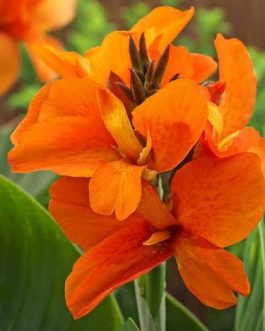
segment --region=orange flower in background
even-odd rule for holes
[[[159,7],[141,20],[128,32],[114,32],[105,38],[101,46],[89,52],[88,58],[84,58],[74,53],[58,52],[50,47],[38,48],[43,60],[65,78],[49,84],[41,90],[32,103],[28,114],[12,136],[12,140],[15,146],[8,156],[13,170],[17,172],[26,172],[48,169],[65,176],[82,177],[92,177],[89,185],[91,206],[94,211],[108,216],[114,212],[119,220],[125,219],[136,209],[141,197],[141,180],[153,180],[156,174],[173,169],[184,159],[196,143],[204,130],[208,115],[207,105],[202,89],[197,83],[209,76],[215,70],[216,64],[210,57],[190,53],[182,47],[167,46],[189,20],[193,13],[193,9],[184,12],[168,7]],[[166,12],[169,18],[165,21],[157,19],[164,16]]]
[[[204,143],[217,157],[228,157],[242,152],[251,151],[256,152],[264,161],[265,153],[264,138],[261,138],[259,132],[251,127],[246,127],[253,113],[256,96],[256,87],[257,83],[253,65],[247,50],[240,40],[234,38],[230,39],[226,39],[219,33],[215,41],[219,65],[219,82],[208,85],[208,89],[210,97],[209,110],[209,124],[205,130]],[[264,162],[262,164],[264,168]]]
[[[253,153],[243,153],[226,159],[214,159],[206,157],[187,163],[174,175],[171,186],[171,211],[163,204],[152,186],[144,182],[142,198],[137,211],[122,223],[117,222],[113,217],[94,214],[89,205],[87,194],[89,179],[64,177],[54,183],[51,189],[51,200],[49,209],[68,237],[83,248],[85,253],[76,263],[66,282],[66,302],[75,319],[79,318],[89,312],[112,291],[125,283],[134,279],[158,265],[173,255],[176,259],[181,276],[191,292],[206,305],[219,309],[228,307],[236,303],[235,291],[245,296],[249,293],[250,287],[241,261],[222,248],[236,243],[245,238],[256,225],[264,213],[265,199],[265,183],[260,167],[260,159]]]
[[[51,37],[46,36],[46,32],[63,27],[71,21],[75,13],[75,4],[76,0],[12,0],[8,1],[4,0],[0,0],[0,90],[0,95],[8,91],[15,82],[19,74],[20,68],[20,59],[18,47],[18,42],[23,42],[27,49],[39,76],[43,80],[48,80],[54,77],[55,74],[44,65],[38,58],[32,48],[32,44],[43,42],[56,46],[60,46],[60,42]]]

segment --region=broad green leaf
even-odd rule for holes
[[[77,321],[73,320],[66,307],[64,296],[64,282],[71,269],[74,262],[79,255],[71,243],[63,236],[62,232],[43,207],[16,185],[0,175],[0,302],[0,331],[49,331],[53,330],[64,331],[118,331],[123,322],[119,308],[113,296],[109,297],[89,315]]]
[[[236,316],[235,331],[265,331],[265,228],[264,221],[262,221],[245,242],[243,258],[251,285],[251,292],[249,296],[245,297],[240,296],[236,311]]]
[[[131,318],[129,318],[120,330],[121,331],[140,331],[136,324],[135,323]]]
[[[51,182],[55,179],[55,175],[50,172],[37,172],[29,174],[20,174],[12,173],[9,165],[7,159],[7,153],[11,150],[12,146],[10,140],[10,136],[14,129],[14,126],[10,126],[1,127],[0,132],[0,174],[5,176],[9,178],[23,188],[32,195],[43,204],[47,204],[48,198],[48,189]]]
[[[167,308],[167,331],[208,331],[207,327],[203,325],[201,321],[190,311],[182,304],[171,295],[167,294],[166,302]]]

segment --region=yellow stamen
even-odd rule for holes
[[[209,112],[208,117],[209,122],[210,122],[214,129],[217,136],[217,137],[221,136],[221,135],[223,128],[223,119],[222,114],[221,114],[217,105],[211,102],[209,102],[208,105]]]
[[[143,245],[148,246],[154,245],[165,241],[166,240],[170,238],[171,234],[169,230],[165,230],[163,231],[159,231],[152,234],[149,239],[144,242]]]
[[[218,150],[221,151],[226,151],[232,144],[235,138],[239,135],[240,131],[237,131],[233,133],[226,137],[218,143]]]

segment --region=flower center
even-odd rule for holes
[[[148,52],[144,33],[140,36],[138,48],[136,45],[132,37],[129,38],[129,51],[132,67],[130,70],[130,88],[125,84],[119,76],[112,72],[110,74],[108,82],[108,86],[113,93],[123,102],[128,112],[129,117],[131,117],[130,113],[134,108],[142,103],[145,99],[154,94],[159,90],[162,79],[168,64],[170,48],[169,44],[161,55],[159,59],[155,60],[152,60]],[[180,77],[178,72],[171,78],[170,82]]]

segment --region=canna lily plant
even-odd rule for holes
[[[244,45],[238,39],[227,39],[219,34],[215,41],[218,58],[218,64],[209,56],[191,53],[185,48],[172,43],[194,14],[194,8],[182,11],[169,7],[157,7],[128,31],[115,31],[106,36],[101,45],[87,51],[84,56],[71,52],[60,51],[49,45],[35,44],[32,49],[61,79],[46,84],[33,99],[28,112],[11,137],[14,147],[9,154],[9,160],[14,172],[29,172],[50,169],[62,177],[51,186],[50,211],[68,238],[83,248],[84,254],[76,263],[66,282],[65,292],[67,304],[75,320],[88,313],[116,288],[149,272],[154,293],[164,293],[165,261],[172,257],[176,259],[181,276],[189,290],[206,305],[220,310],[235,304],[237,300],[234,291],[247,296],[250,287],[242,262],[224,249],[242,240],[256,227],[265,210],[264,141],[254,129],[246,127],[255,103],[256,79],[251,60]],[[142,330],[165,330],[165,310],[157,309],[155,314],[146,297],[155,325],[147,325],[144,318],[140,319]],[[219,65],[219,80],[215,82],[208,80],[216,70]],[[162,307],[163,295],[158,299],[157,307]],[[136,281],[137,296],[143,296]],[[140,316],[144,315],[143,308],[139,303]]]
[[[12,0],[8,1],[4,0],[0,0],[0,70],[1,74],[0,87],[0,95],[5,94],[15,83],[19,74],[20,68],[20,58],[19,54],[18,43],[22,42],[25,46],[34,65],[40,79],[46,81],[55,78],[55,73],[46,66],[42,62],[32,49],[32,45],[37,42],[45,42],[61,48],[61,43],[53,37],[45,35],[47,31],[58,29],[68,24],[73,18],[75,14],[75,0],[68,0],[64,1],[60,0]]]

